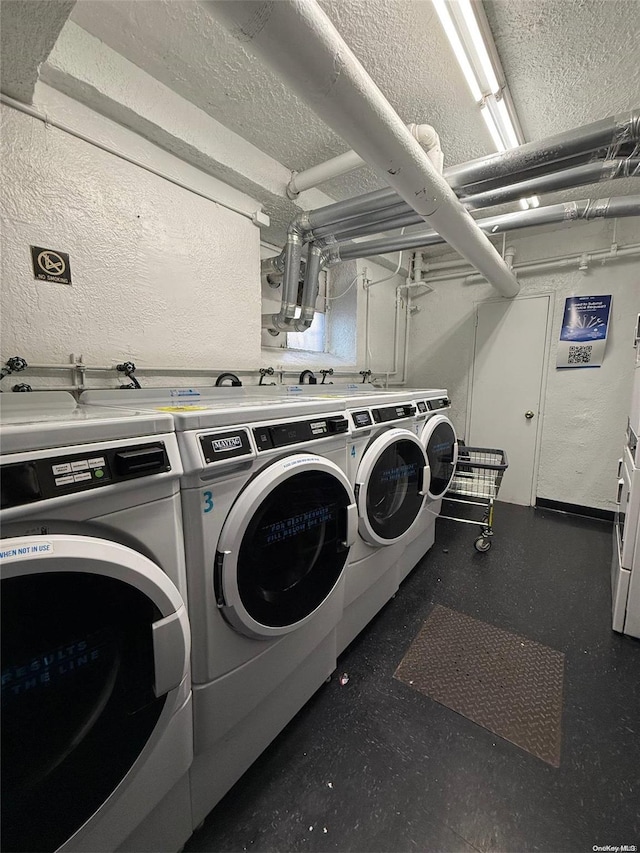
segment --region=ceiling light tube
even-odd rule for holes
[[[458,7],[461,13],[465,23],[480,65],[485,76],[491,92],[496,95],[500,90],[500,86],[497,80],[494,69],[476,19],[470,0],[458,0]]]
[[[481,114],[498,152],[504,152],[506,148],[495,121],[489,109],[486,105],[482,105],[480,109]]]
[[[538,197],[536,196],[532,196],[527,199],[528,203],[530,207],[535,208],[539,207],[540,202]]]
[[[523,198],[519,200],[519,205],[523,211],[529,209],[529,203],[527,199]]]
[[[497,122],[508,148],[517,148],[520,144],[513,122],[510,115],[504,98],[496,99],[496,114]]]
[[[454,53],[474,99],[477,103],[482,100],[482,92],[461,41],[448,10],[446,6],[445,0],[432,0],[434,6],[437,12],[444,30],[448,38]]]

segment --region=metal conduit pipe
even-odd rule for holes
[[[280,257],[268,259],[268,267],[274,271],[279,268],[284,272],[282,284],[282,298],[280,312],[272,315],[272,326],[279,331],[291,330],[294,322],[297,304],[299,279],[303,245],[303,235],[308,229],[308,221],[305,213],[300,213],[289,225],[285,247]],[[263,264],[260,269],[264,272]]]
[[[307,102],[311,108],[384,178],[408,204],[437,230],[448,243],[482,273],[501,295],[513,298],[519,291],[518,281],[488,239],[481,231],[378,88],[315,0],[282,0],[276,3],[251,0],[240,3],[229,0],[202,0],[202,5],[221,21],[240,43],[278,72],[285,82]]]
[[[627,177],[638,176],[640,167],[640,157],[614,158],[607,160],[597,160],[538,175],[530,174],[544,168],[535,163],[521,174],[530,176],[518,182],[467,195],[463,194],[463,203],[471,209],[478,209],[518,198],[603,180]],[[403,216],[411,210],[410,206],[401,200],[392,189],[387,188],[307,212],[307,221],[312,231],[304,234],[303,239],[324,239],[328,236],[348,233],[344,229],[372,223],[383,222],[386,229],[419,223],[421,219],[416,215],[414,222],[403,221],[399,226],[390,225],[386,220],[396,215]],[[283,273],[285,249],[280,255],[262,262],[262,273]],[[503,154],[491,156],[492,170],[497,173],[497,161]],[[360,232],[352,231],[352,237],[375,233],[371,228]],[[512,179],[520,176],[515,173],[502,179]],[[545,142],[539,144],[540,148],[546,150]],[[444,177],[448,178],[450,170],[445,170]],[[469,164],[463,164],[453,169],[465,167]],[[501,177],[495,173],[493,180]],[[464,187],[457,190],[465,191],[469,188]],[[482,160],[472,161],[479,164]]]
[[[309,247],[301,304],[301,313],[299,319],[295,321],[294,325],[296,331],[303,332],[310,327],[313,320],[319,289],[319,276],[321,269],[322,253],[322,249],[315,245]]]
[[[480,209],[546,192],[625,177],[640,177],[640,158],[618,158],[608,161],[598,161],[512,184],[469,196],[461,199],[462,204],[469,209]],[[311,232],[309,236],[319,239],[329,235],[344,240],[418,224],[423,220],[405,204],[386,209],[375,214],[353,218],[334,226],[330,226]]]
[[[607,149],[614,155],[619,147],[630,142],[637,142],[640,138],[640,110],[636,109],[626,113],[615,115],[590,124],[555,135],[540,142],[528,143],[502,153],[482,158],[449,168],[444,174],[452,187],[468,187],[479,182],[502,177],[507,174],[520,173],[535,165],[560,161],[577,154]]]
[[[311,230],[325,225],[330,225],[357,215],[373,212],[402,203],[402,200],[392,188],[384,188],[356,197],[338,202],[307,212]]]
[[[509,213],[478,220],[476,224],[485,232],[494,234],[536,225],[576,220],[589,220],[599,218],[614,218],[640,215],[640,195],[591,200],[588,199]],[[380,238],[376,240],[358,243],[349,242],[333,244],[325,249],[325,256],[331,265],[341,261],[364,258],[396,251],[417,249],[445,242],[437,232],[431,230],[412,234]]]
[[[636,109],[622,116],[612,116],[591,124],[585,125],[535,143],[528,143],[518,148],[476,159],[444,170],[444,177],[450,185],[458,190],[458,194],[464,196],[475,190],[473,185],[487,181],[512,179],[525,173],[565,161],[574,165],[581,165],[583,157],[589,157],[595,151],[606,149],[609,157],[615,157],[618,148],[622,145],[640,141],[640,110]],[[401,202],[393,188],[386,188],[307,212],[313,228],[337,222],[356,215],[396,205]]]
[[[640,157],[632,158],[614,158],[610,160],[600,160],[535,177],[529,178],[519,182],[473,194],[462,199],[463,203],[471,209],[481,209],[507,201],[558,190],[614,179],[632,177],[640,177]]]

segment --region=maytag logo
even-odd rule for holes
[[[239,435],[231,437],[212,440],[212,445],[213,451],[217,453],[222,452],[226,452],[240,448],[242,448],[242,441]]]

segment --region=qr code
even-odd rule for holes
[[[568,364],[588,364],[591,360],[593,346],[588,345],[584,345],[582,346],[569,346]]]

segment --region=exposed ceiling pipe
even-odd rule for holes
[[[287,186],[287,194],[289,198],[294,199],[302,192],[334,178],[366,166],[365,161],[354,151],[349,151],[300,172],[294,172]],[[433,127],[427,124],[409,124],[407,127],[425,151],[438,171],[442,173],[443,169],[444,157],[441,147],[439,136]]]
[[[342,261],[365,258],[389,252],[420,249],[445,242],[437,232],[431,230],[412,234],[380,238],[376,240],[358,243],[348,242],[330,244],[322,250],[314,243],[310,248],[306,270],[300,318],[294,324],[295,331],[305,331],[312,324],[318,291],[318,277],[323,265],[332,266]],[[640,215],[640,195],[591,200],[587,199],[509,213],[478,220],[477,224],[485,233],[496,234],[538,225],[579,220],[591,220],[601,218],[621,218]],[[266,313],[263,317],[263,328],[273,328],[273,315]],[[512,259],[506,258],[508,265],[512,268]]]
[[[501,295],[513,298],[519,291],[519,283],[495,248],[480,230],[375,84],[315,0],[281,0],[277,2],[218,0],[203,0],[203,5],[222,22],[239,42],[277,71],[325,122],[343,137],[396,191],[408,204],[437,230],[448,243],[482,273]]]
[[[588,163],[522,181],[464,198],[463,203],[474,210],[532,195],[600,181],[631,177],[640,177],[640,158],[630,157]],[[298,215],[290,227],[296,238],[324,240],[332,236],[344,240],[417,224],[423,220],[403,202],[392,207],[349,218],[338,224],[322,226],[311,231],[306,231],[316,211]],[[292,278],[289,282],[290,295],[284,298],[279,314],[264,316],[264,325],[282,331],[290,330],[295,326],[297,331],[303,331],[295,317],[296,310],[297,284]],[[262,261],[262,273],[282,278],[285,262],[286,247],[282,255]],[[305,301],[303,295],[303,302],[308,307],[316,302]],[[306,329],[313,317],[313,311],[306,313],[311,317]]]
[[[547,192],[594,183],[604,180],[633,177],[640,177],[640,158],[618,159],[610,161],[598,161],[501,187],[461,199],[466,208],[475,210]],[[405,204],[392,207],[374,213],[348,219],[334,226],[327,226],[313,231],[308,235],[318,240],[331,236],[341,240],[354,238],[419,224],[423,220]]]
[[[482,192],[490,188],[477,186],[482,183],[499,182],[500,186],[516,180],[537,177],[539,173],[548,174],[555,169],[564,169],[581,165],[594,157],[594,152],[600,152],[608,159],[616,158],[621,148],[626,145],[633,145],[640,142],[640,108],[622,116],[613,116],[594,123],[582,126],[552,137],[445,169],[444,177],[461,197]],[[356,215],[397,205],[402,202],[393,188],[389,187],[329,205],[308,213],[312,228],[328,225]]]
[[[608,157],[614,157],[622,146],[636,142],[640,139],[640,110],[636,109],[626,113],[615,115],[587,125],[561,133],[547,139],[542,143],[528,143],[500,153],[446,169],[446,177],[452,187],[471,187],[481,182],[502,177],[507,174],[520,173],[535,165],[561,161],[575,155],[606,149]]]
[[[563,203],[495,216],[477,221],[477,225],[486,233],[495,234],[531,226],[577,220],[590,220],[600,218],[619,218],[640,215],[640,194],[619,197]],[[413,250],[445,242],[437,232],[430,230],[416,233],[382,238],[364,242],[333,243],[325,249],[325,257],[331,264],[352,259],[358,259],[403,250]]]
[[[585,253],[571,255],[534,261],[522,264],[515,264],[514,269],[518,275],[533,274],[550,269],[575,268],[580,269],[584,263]],[[640,256],[640,244],[633,244],[628,246],[620,247],[614,245],[608,249],[600,249],[586,253],[587,266],[591,263],[622,260]],[[462,280],[466,283],[473,283],[480,280],[478,276],[467,268],[459,267],[448,272],[429,275],[425,281],[429,284],[439,283],[447,281]]]

